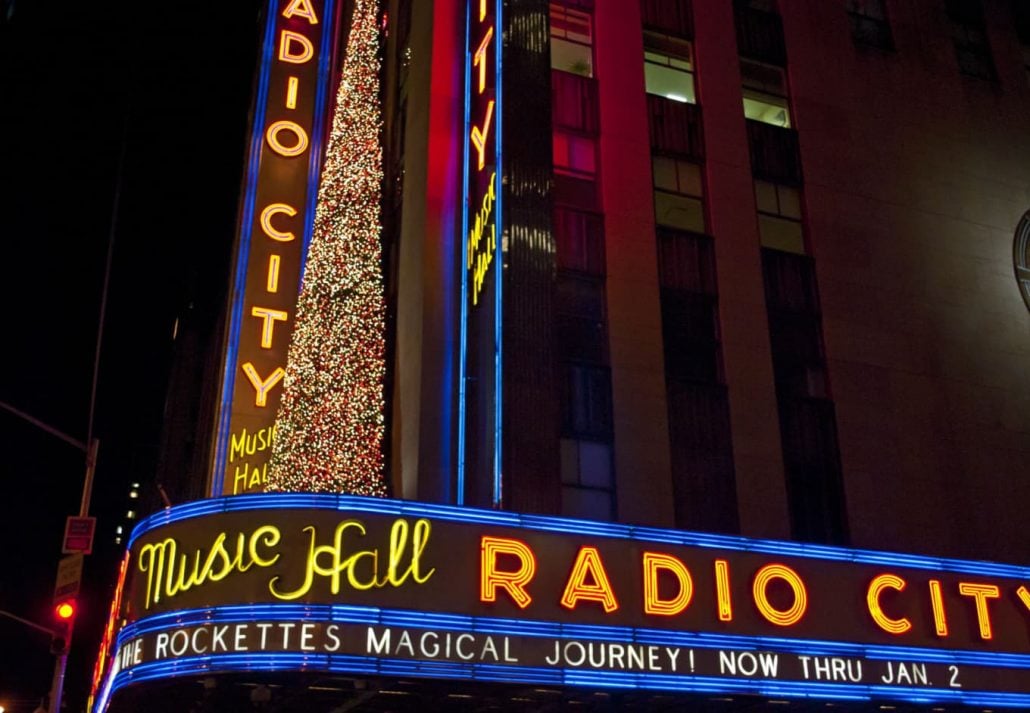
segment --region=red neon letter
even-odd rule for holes
[[[912,629],[912,622],[906,618],[894,619],[887,616],[880,605],[880,596],[883,590],[888,588],[903,591],[907,584],[905,580],[892,574],[882,574],[873,578],[867,590],[867,603],[869,611],[875,623],[890,634],[900,635]]]
[[[533,601],[524,588],[535,575],[536,566],[535,557],[529,546],[518,540],[485,536],[481,540],[481,586],[480,597],[483,602],[496,602],[498,589],[504,589],[520,608],[524,609]],[[514,571],[501,571],[497,569],[497,559],[499,554],[509,554],[519,559],[519,568]]]
[[[597,548],[584,546],[579,551],[560,603],[568,609],[574,609],[580,599],[597,602],[602,605],[606,613],[610,613],[618,609],[618,604]],[[589,585],[586,581],[588,574],[593,583]]]
[[[1000,598],[1000,589],[996,585],[968,583],[959,583],[959,590],[961,595],[974,597],[981,638],[987,640],[993,639],[987,603],[988,598]]]
[[[643,553],[644,585],[644,610],[646,614],[654,614],[666,616],[673,616],[682,612],[690,603],[693,592],[693,585],[690,573],[685,564],[675,556],[648,552]],[[664,600],[659,597],[658,576],[661,569],[670,572],[677,578],[679,590],[677,595],[671,599]]]
[[[769,564],[760,569],[756,574],[753,584],[753,595],[755,603],[761,614],[770,622],[779,626],[790,626],[796,624],[803,616],[807,608],[807,594],[803,581],[795,571],[783,564]],[[792,588],[794,596],[794,603],[790,608],[784,611],[779,610],[772,606],[767,597],[767,585],[774,579],[782,579]]]
[[[489,100],[482,130],[477,126],[473,126],[471,133],[471,139],[477,151],[478,169],[481,170],[485,167],[485,154],[484,156],[486,142],[490,129],[490,125],[495,104],[495,100]]]

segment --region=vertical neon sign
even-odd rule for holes
[[[468,0],[466,22],[464,190],[463,194],[462,289],[458,444],[457,503],[498,507],[501,503],[501,405],[502,275],[497,263],[502,259],[501,102],[501,26],[502,0]]]
[[[211,479],[212,497],[264,490],[267,468],[304,261],[311,236],[322,154],[326,100],[336,16],[336,0],[270,0],[253,122],[236,249],[236,260]]]

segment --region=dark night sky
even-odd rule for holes
[[[155,466],[175,316],[203,285],[224,289],[235,222],[253,71],[257,52],[259,1],[249,0],[203,4],[42,2],[14,0],[13,14],[0,21],[0,289],[4,320],[0,399],[81,440],[85,438],[99,304],[121,143],[126,148],[94,429],[100,445],[93,513],[98,515],[98,552],[86,560],[87,579],[66,690],[68,711],[81,707],[120,552],[114,545],[114,529],[127,507],[128,482],[148,482]],[[77,511],[84,469],[83,454],[4,411],[0,415],[0,608],[46,624],[64,519]],[[10,712],[31,711],[49,686],[52,664],[47,637],[0,617],[0,703]]]

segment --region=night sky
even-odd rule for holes
[[[129,504],[128,489],[133,480],[152,488],[176,315],[195,299],[221,299],[226,289],[259,33],[259,1],[245,0],[197,5],[148,2],[64,3],[0,0],[0,230],[3,319],[0,400],[82,441],[86,436],[94,352],[106,253],[119,172],[119,155],[124,145],[120,206],[114,224],[113,266],[100,367],[95,426],[100,446],[92,513],[99,517],[96,550],[86,561],[86,590],[82,597],[65,698],[69,712],[82,707],[121,552],[113,540]],[[47,625],[64,517],[77,513],[84,471],[83,453],[0,409],[0,609]],[[0,617],[0,703],[9,712],[31,711],[49,688],[52,666],[47,636]]]

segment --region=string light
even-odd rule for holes
[[[383,469],[385,345],[385,310],[380,237],[380,203],[383,174],[380,142],[378,0],[356,0],[319,190],[312,241],[307,256],[269,466],[268,491],[338,492],[362,495],[386,496]]]

